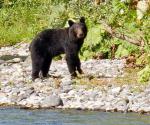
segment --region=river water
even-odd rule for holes
[[[150,125],[150,116],[146,115],[141,115],[133,113],[129,113],[125,114],[121,113],[109,113],[105,112],[89,111],[68,110],[63,111],[61,110],[27,110],[12,108],[6,108],[2,109],[1,107],[0,112],[0,125]]]

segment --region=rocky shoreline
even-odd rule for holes
[[[133,112],[150,113],[150,84],[142,88],[142,91],[133,91],[137,87],[133,84],[128,84],[118,85],[111,81],[117,77],[124,77],[125,71],[124,73],[125,60],[89,60],[82,63],[82,67],[85,74],[74,80],[71,80],[69,74],[66,64],[64,60],[58,61],[53,61],[49,73],[50,77],[43,79],[36,79],[33,83],[31,80],[31,63],[27,43],[23,43],[10,47],[4,47],[0,48],[0,106],[19,106],[25,108],[33,109],[42,108],[51,108],[53,107],[63,109],[68,109],[93,110],[111,111],[114,112],[118,111],[125,112]]]

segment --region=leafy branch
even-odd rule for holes
[[[121,33],[116,33],[118,32],[113,29],[111,29],[113,28],[106,23],[107,22],[101,21],[100,22],[103,26],[105,31],[109,33],[114,39],[115,37],[126,41],[132,44],[139,46],[143,46],[144,44],[144,42],[141,38],[141,40],[134,38],[132,38],[126,35]]]

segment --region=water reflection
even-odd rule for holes
[[[55,110],[25,110],[12,108],[9,108],[5,109],[0,109],[0,125],[150,125],[150,116],[146,115],[142,115],[131,113],[126,114],[118,113],[114,113],[98,112],[92,111],[94,112],[86,111],[68,110],[69,111]]]

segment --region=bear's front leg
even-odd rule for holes
[[[78,55],[77,54],[76,61],[76,66],[79,73],[82,74],[84,73],[82,69],[81,68],[81,63]]]
[[[42,75],[43,77],[47,77],[48,75],[49,69],[52,61],[52,57],[50,56],[46,56],[44,59],[41,70],[42,71]]]
[[[73,78],[77,77],[76,69],[75,58],[74,54],[67,54],[66,56],[66,60],[69,71],[71,75],[71,78]]]

